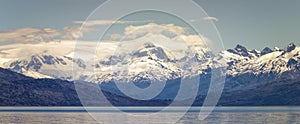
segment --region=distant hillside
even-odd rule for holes
[[[22,75],[8,70],[0,68],[0,105],[3,106],[59,106],[57,105],[64,106],[77,106],[81,105],[80,101],[76,93],[73,83],[67,81],[63,81],[58,79],[52,80],[54,79],[35,79],[28,77]]]
[[[298,79],[278,79],[278,81],[268,82],[261,85],[258,85],[254,87],[246,89],[241,88],[241,89],[231,91],[227,91],[223,92],[221,97],[218,103],[219,106],[299,106],[300,104],[300,80]],[[194,105],[198,106],[202,104],[205,98],[205,96],[198,96],[195,101]]]
[[[300,81],[298,78],[297,80],[293,79],[286,79],[288,80],[283,80],[270,82],[262,85],[260,85],[252,89],[240,90],[234,91],[227,93],[223,93],[222,97],[220,100],[219,105],[230,106],[237,106],[241,105],[246,106],[299,106],[300,104]]]
[[[82,105],[79,99],[74,85],[72,82],[55,79],[36,79],[29,77],[27,77],[9,70],[0,68],[0,106],[80,106]],[[104,93],[107,98],[112,104],[117,105],[168,105],[169,101],[139,101],[124,97],[105,92]],[[94,93],[98,91],[97,85],[92,84],[88,83],[84,83],[81,85],[77,85],[82,88],[89,89],[84,93],[86,94],[85,98],[88,99],[89,103],[85,103],[85,105],[105,105],[101,102],[103,98],[94,98]]]

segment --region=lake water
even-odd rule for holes
[[[153,114],[151,110],[158,110],[162,108],[156,107],[129,107],[123,110],[128,111],[124,114],[131,114],[128,116],[123,116],[124,113],[117,112],[115,109],[105,108],[100,107],[95,109],[94,108],[91,115],[82,108],[78,107],[16,107],[0,107],[0,124],[13,123],[20,123],[33,124],[46,123],[56,124],[60,123],[73,124],[82,123],[95,124],[99,123],[94,118],[101,118],[100,123],[122,124],[131,124],[152,123],[154,124],[159,123],[163,123],[171,121],[167,119],[172,119],[176,118],[181,112],[181,108],[175,108],[171,111],[165,112],[160,114],[160,119],[156,119],[155,116],[150,115],[154,118],[150,118],[141,120],[140,117],[146,115]],[[199,112],[197,112],[198,108],[193,108],[181,118],[177,120],[177,124],[220,124],[239,124],[243,123],[256,124],[264,123],[277,124],[300,124],[300,107],[216,107],[214,111],[207,116],[204,120],[198,120]],[[164,119],[161,119],[162,115]]]

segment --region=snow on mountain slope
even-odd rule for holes
[[[112,56],[106,61],[101,61],[96,65],[100,68],[96,70],[96,75],[100,77],[97,78],[97,82],[103,82],[112,80],[112,78],[116,78],[114,80],[122,81],[122,80],[130,78],[132,78],[128,80],[163,80],[164,77],[171,79],[172,78],[177,78],[180,71],[176,65],[175,67],[169,58],[173,58],[174,57],[169,57],[166,53],[161,47],[157,47],[152,44],[148,43],[149,44],[145,44],[145,47],[133,52],[129,54],[118,55]],[[108,80],[107,77],[111,77]],[[106,68],[111,68],[110,70]]]
[[[195,50],[194,53],[198,53],[202,55],[210,50],[206,42],[207,42],[205,37],[196,35],[188,35],[190,36],[180,35],[173,38],[170,38],[160,34],[153,34],[149,33],[144,36],[133,40],[127,41],[118,42],[114,41],[108,42],[100,42],[97,49],[96,53],[97,57],[100,57],[95,61],[100,61],[104,59],[103,57],[108,57],[115,54],[118,54],[118,52],[127,53],[129,53],[144,45],[146,43],[151,43],[167,51],[170,51],[169,55],[170,54],[178,59],[179,59],[185,56],[185,51],[190,50]]]
[[[222,51],[214,57],[206,44],[205,37],[193,36],[178,36],[170,38],[160,34],[151,34],[151,33],[134,40],[119,42],[114,41],[96,42],[81,42],[78,49],[74,52],[75,41],[61,41],[33,44],[22,44],[4,45],[0,46],[0,67],[7,68],[31,77],[38,78],[58,78],[72,80],[83,80],[91,82],[127,81],[160,80],[174,79],[176,78],[193,76],[206,73],[206,69],[225,66],[221,64],[211,64],[214,63],[221,63],[222,57],[228,65],[227,71],[227,75],[233,76],[237,76],[249,73],[257,75],[263,74],[274,73],[279,75],[287,71],[300,70],[300,55],[299,57],[300,48],[294,44],[290,44],[284,49],[277,48],[271,49],[266,47],[262,51],[254,50],[248,50],[245,46],[238,45],[233,49]],[[77,69],[75,74],[73,68]],[[90,48],[95,48],[96,45],[96,50]]]
[[[22,69],[21,72],[23,75],[36,78],[53,78],[53,77],[39,73],[39,72],[27,70]]]
[[[243,50],[241,49],[237,49],[222,51],[219,55],[219,57],[224,57],[228,65],[226,73],[227,74],[226,83],[224,89],[225,91],[240,90],[253,89],[259,86],[269,82],[275,82],[283,80],[292,79],[299,79],[300,71],[300,55],[299,57],[300,48],[295,45],[296,44],[290,43],[286,48],[282,49],[276,47],[272,49],[266,47],[262,51],[254,50],[242,49],[244,50],[239,52],[238,50]],[[239,44],[237,47],[241,47]]]
[[[227,55],[227,59],[230,66],[227,72],[228,74],[237,75],[248,73],[260,74],[273,72],[278,74],[295,69],[299,69],[299,57],[300,47],[296,47],[292,42],[291,44],[289,44],[287,48],[283,50],[278,49],[278,48],[274,50],[266,50],[269,48],[265,48],[261,53],[265,53],[258,56],[253,57],[239,55],[237,54],[231,54]],[[227,53],[226,51],[223,53]],[[268,51],[270,52],[265,52]]]
[[[128,81],[151,80],[164,80],[197,75],[201,74],[203,69],[207,69],[207,66],[209,62],[209,55],[210,50],[206,44],[204,40],[199,37],[193,36],[179,36],[171,39],[165,36],[161,35],[148,34],[141,38],[135,40],[118,43],[117,47],[113,47],[111,52],[112,56],[108,56],[104,59],[98,59],[99,62],[96,65],[95,74],[88,79],[88,81],[93,82],[108,82],[113,80],[118,81],[124,82]],[[98,55],[102,53],[100,48]]]
[[[0,54],[1,67],[10,69],[17,72],[22,73],[25,75],[30,76],[36,78],[49,78],[54,77],[52,78],[72,79],[72,70],[73,64],[83,69],[86,68],[85,62],[79,59],[75,58],[68,57],[67,55],[71,53],[73,49],[75,42],[69,41],[65,41],[63,42],[54,42],[35,44],[17,44],[0,46],[1,53]]]
[[[197,75],[201,73],[203,68],[208,68],[206,63],[209,63],[210,50],[206,44],[205,37],[193,35],[182,35],[171,38],[160,34],[153,34],[149,33],[144,36],[133,40],[120,42],[115,41],[93,42],[79,42],[79,44],[74,41],[54,41],[45,43],[33,44],[17,44],[0,46],[0,67],[7,68],[17,72],[22,73],[35,78],[58,78],[72,80],[83,80],[93,82],[111,81],[114,77],[118,77],[118,80],[161,80],[172,79],[180,77]],[[199,66],[199,61],[203,65]]]

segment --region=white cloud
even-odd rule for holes
[[[19,28],[21,29],[10,30],[8,31],[4,31],[0,32],[0,42],[10,42],[12,41],[22,43],[30,43],[47,42],[53,40],[54,37],[59,36],[62,34],[58,31],[54,29],[48,28]]]
[[[173,24],[163,24],[159,25],[154,23],[149,23],[149,24],[138,26],[129,26],[125,28],[125,32],[124,33],[127,38],[131,39],[135,39],[135,38],[143,36],[150,33],[151,34],[169,34],[174,36],[175,35],[179,35],[186,34],[187,28],[179,26],[177,26]]]
[[[115,34],[111,35],[111,37],[110,41],[112,42],[121,43],[119,42],[115,42],[120,40],[120,38],[123,38],[121,44],[122,44],[120,48],[122,52],[125,51],[137,48],[145,43],[150,42],[155,44],[161,46],[165,47],[172,51],[173,50],[177,50],[182,53],[181,49],[187,49],[187,46],[191,46],[196,47],[192,49],[200,52],[208,47],[207,43],[209,42],[209,39],[202,35],[191,34],[187,32],[189,28],[185,27],[179,26],[172,24],[161,24],[149,23],[149,24],[137,26],[127,26],[125,29],[124,34]]]
[[[217,21],[215,22],[219,21],[219,19],[215,17],[207,16],[209,17],[204,17],[203,20],[212,21]]]
[[[64,39],[68,39],[72,40],[82,37],[84,32],[88,32],[92,30],[88,28],[82,28],[82,29],[79,27],[65,27],[64,30],[64,35],[61,37]]]
[[[150,21],[132,21],[116,20],[89,20],[87,21],[74,21],[75,24],[83,24],[85,26],[91,26],[100,25],[104,25],[119,24],[133,23],[146,22],[152,22]]]
[[[118,40],[123,37],[121,36],[123,35],[118,34],[113,34],[109,37],[111,37],[111,40]]]

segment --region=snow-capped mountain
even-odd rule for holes
[[[300,48],[292,43],[283,49],[277,48],[271,49],[267,47],[261,51],[257,50],[249,50],[245,47],[241,45],[237,45],[234,49],[229,49],[221,52],[217,55],[213,55],[205,42],[197,42],[199,37],[188,36],[179,36],[171,38],[161,35],[146,34],[148,35],[131,41],[117,42],[111,42],[109,41],[100,43],[97,52],[89,48],[96,44],[88,42],[82,45],[80,50],[74,51],[75,41],[54,42],[35,44],[6,45],[0,46],[0,67],[6,68],[35,78],[56,78],[72,80],[81,80],[98,83],[105,82],[116,81],[120,82],[133,81],[170,80],[178,78],[207,74],[209,69],[226,65],[217,63],[222,63],[221,61],[225,60],[227,64],[227,69],[228,80],[232,79],[235,85],[242,85],[241,81],[236,81],[243,78],[243,83],[252,81],[244,81],[248,78],[259,78],[263,75],[276,75],[273,77],[279,77],[288,72],[298,72],[300,68],[299,54]],[[95,58],[87,57],[95,55]],[[73,68],[77,69],[75,74]],[[77,57],[73,56],[77,53]]]
[[[114,55],[108,58],[107,60],[101,61],[96,65],[96,68],[99,69],[97,74],[98,78],[98,82],[102,82],[109,81],[114,79],[119,81],[126,80],[139,80],[164,80],[163,78],[171,79],[180,77],[180,70],[177,66],[172,63],[174,57],[170,55],[172,54],[168,54],[160,47],[158,47],[151,43],[145,43],[144,47],[140,48],[136,51],[134,51],[128,54]],[[104,68],[111,68],[110,72]],[[125,75],[128,78],[124,78]]]
[[[85,81],[94,82],[104,82],[115,81],[119,82],[138,81],[160,81],[174,79],[182,77],[193,76],[201,74],[203,69],[206,69],[210,59],[210,51],[208,47],[203,43],[198,43],[185,37],[177,37],[170,39],[164,36],[160,35],[154,35],[148,34],[146,39],[139,39],[132,41],[127,41],[122,43],[115,49],[114,54],[108,56],[104,59],[99,59],[95,65],[94,75],[90,77]],[[161,40],[163,42],[156,42]]]
[[[53,43],[29,44],[22,44],[22,46],[16,45],[1,46],[0,63],[1,67],[9,69],[16,72],[21,73],[28,76],[36,78],[57,78],[64,79],[73,80],[73,75],[72,71],[74,65],[83,70],[87,68],[87,66],[83,60],[79,58],[73,58],[69,55],[72,50],[72,42],[65,42],[63,43]]]
[[[238,44],[235,49],[223,51],[218,55],[225,58],[228,64],[226,73],[227,75],[225,89],[226,90],[251,89],[264,84],[268,82],[273,82],[290,79],[293,80],[299,78],[300,74],[300,62],[299,57],[300,48],[295,45],[296,44],[290,43],[286,48],[282,49],[276,47],[273,49],[266,47],[262,51],[254,50],[248,50],[243,48],[246,48]]]
[[[171,38],[158,34],[153,34],[149,33],[143,37],[129,41],[120,42],[112,41],[103,42],[99,43],[95,52],[92,48],[98,44],[90,42],[82,43],[79,45],[74,41],[61,41],[36,44],[17,44],[0,46],[0,67],[6,68],[35,78],[57,78],[71,80],[81,80],[99,83],[113,81],[119,81],[160,80],[166,80],[197,75],[201,74],[203,69],[208,69],[207,65],[210,61],[211,54],[210,50],[203,39],[206,39],[198,36],[178,36]],[[80,46],[80,49],[73,50],[76,45],[76,47]]]
[[[205,44],[205,42],[196,42],[198,38],[176,37],[171,39],[164,36],[148,35],[146,39],[142,38],[138,40],[119,42],[108,41],[99,43],[97,49],[93,49],[97,44],[89,42],[81,43],[79,49],[75,50],[76,42],[72,41],[53,42],[36,44],[5,45],[0,47],[0,67],[12,70],[34,78],[55,78],[71,80],[79,80],[101,84],[102,89],[118,95],[124,96],[112,82],[117,83],[121,83],[130,82],[139,83],[141,87],[147,87],[149,83],[165,81],[167,82],[163,93],[158,95],[155,99],[172,99],[180,86],[180,79],[190,77],[200,76],[200,81],[198,95],[206,94],[211,80],[211,70],[215,68],[226,67],[226,76],[224,92],[238,91],[247,89],[249,90],[268,83],[284,80],[292,80],[300,78],[300,48],[292,43],[283,49],[277,48],[271,49],[267,47],[261,50],[249,50],[242,45],[238,45],[234,48],[219,52],[217,55],[213,55],[210,49]],[[157,42],[160,38],[164,42]]]
[[[80,59],[74,59],[70,57],[64,56],[54,56],[50,54],[41,54],[39,55],[32,55],[31,57],[27,58],[20,58],[16,60],[11,60],[11,62],[8,66],[11,70],[16,72],[23,73],[28,76],[32,76],[38,78],[49,78],[49,77],[65,79],[72,79],[72,68],[73,64],[76,66],[80,67],[83,69],[87,68],[86,67],[85,63]],[[35,72],[38,75],[34,75]],[[34,73],[33,74],[29,74],[32,73]]]
[[[267,47],[262,50],[263,51],[253,50],[248,50],[244,47],[240,45],[236,45],[238,46],[233,50],[222,51],[221,55],[225,56],[229,66],[228,67],[228,72],[226,73],[233,75],[238,75],[246,73],[252,73],[257,74],[274,72],[279,74],[288,71],[294,70],[298,70],[299,68],[299,57],[300,47],[296,47],[296,45],[292,43],[285,48],[286,49],[281,49],[277,48],[271,49]]]

